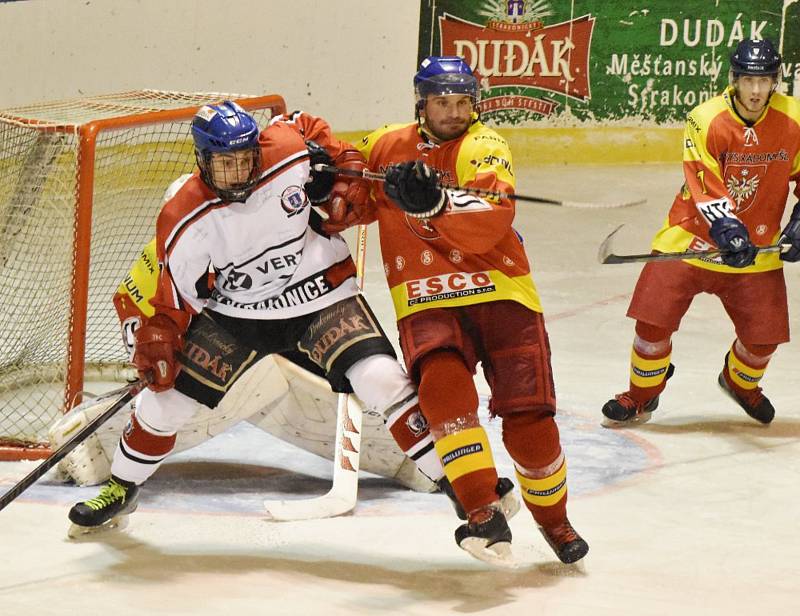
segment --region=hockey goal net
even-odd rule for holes
[[[189,124],[198,107],[230,98],[252,112],[263,128],[272,116],[286,111],[280,95],[246,96],[216,93],[187,93],[141,90],[0,110],[0,460],[47,456],[47,429],[61,412],[79,402],[90,381],[116,382],[132,376],[111,298],[142,247],[152,238],[164,190],[175,178],[194,169],[195,163]]]

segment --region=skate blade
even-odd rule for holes
[[[636,427],[649,421],[652,415],[652,412],[643,412],[628,420],[622,421],[615,420],[605,417],[601,423],[602,426],[606,428],[615,429],[632,427]]]
[[[508,569],[515,569],[519,567],[519,563],[515,560],[511,551],[511,544],[508,542],[498,542],[489,547],[486,546],[486,540],[478,537],[468,537],[461,542],[460,547],[477,559],[497,567]]]
[[[500,504],[501,510],[507,520],[509,520],[520,511],[520,502],[513,490],[500,499]]]
[[[75,540],[86,539],[100,535],[121,531],[125,529],[129,524],[129,515],[124,515],[113,518],[104,524],[99,526],[88,527],[79,525],[72,523],[67,532],[69,538]]]

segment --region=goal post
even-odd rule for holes
[[[80,402],[88,381],[116,382],[132,376],[111,297],[143,246],[152,238],[164,191],[175,178],[194,170],[195,160],[189,124],[198,107],[230,98],[252,113],[263,129],[273,115],[285,112],[285,101],[278,95],[250,96],[219,93],[192,93],[140,90],[30,105],[0,111],[0,460],[47,456],[47,430],[60,413]]]

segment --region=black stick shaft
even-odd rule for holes
[[[492,191],[476,188],[445,184],[439,184],[440,188],[448,189],[465,192],[470,194],[501,199],[511,199],[530,202],[557,205],[563,205],[565,202],[545,198],[506,193],[497,191]],[[353,169],[345,169],[328,165],[318,164],[313,166],[315,171],[319,171],[354,177],[362,177],[369,180],[382,182],[385,181],[385,174],[372,172],[367,170],[361,171]]]
[[[0,498],[0,511],[8,505],[66,456],[122,408],[144,388],[146,384],[144,381],[137,381],[103,396],[111,398],[112,394],[123,395],[108,409],[90,422],[70,439],[62,445],[38,466]]]
[[[718,249],[704,251],[689,251],[674,253],[656,253],[634,254],[623,255],[609,254],[602,260],[602,264],[621,264],[626,263],[692,259],[699,258],[713,258],[725,253]],[[785,252],[792,245],[788,244],[777,244],[764,247],[757,247],[757,253]]]

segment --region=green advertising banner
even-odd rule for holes
[[[782,91],[800,97],[800,0],[684,0],[680,3],[655,0],[640,4],[594,0],[423,0],[420,19],[419,59],[432,54],[463,56],[480,78],[482,116],[497,126],[581,126],[602,124],[608,126],[679,126],[689,109],[720,92],[728,84],[728,56],[742,38],[770,38],[783,53]]]

